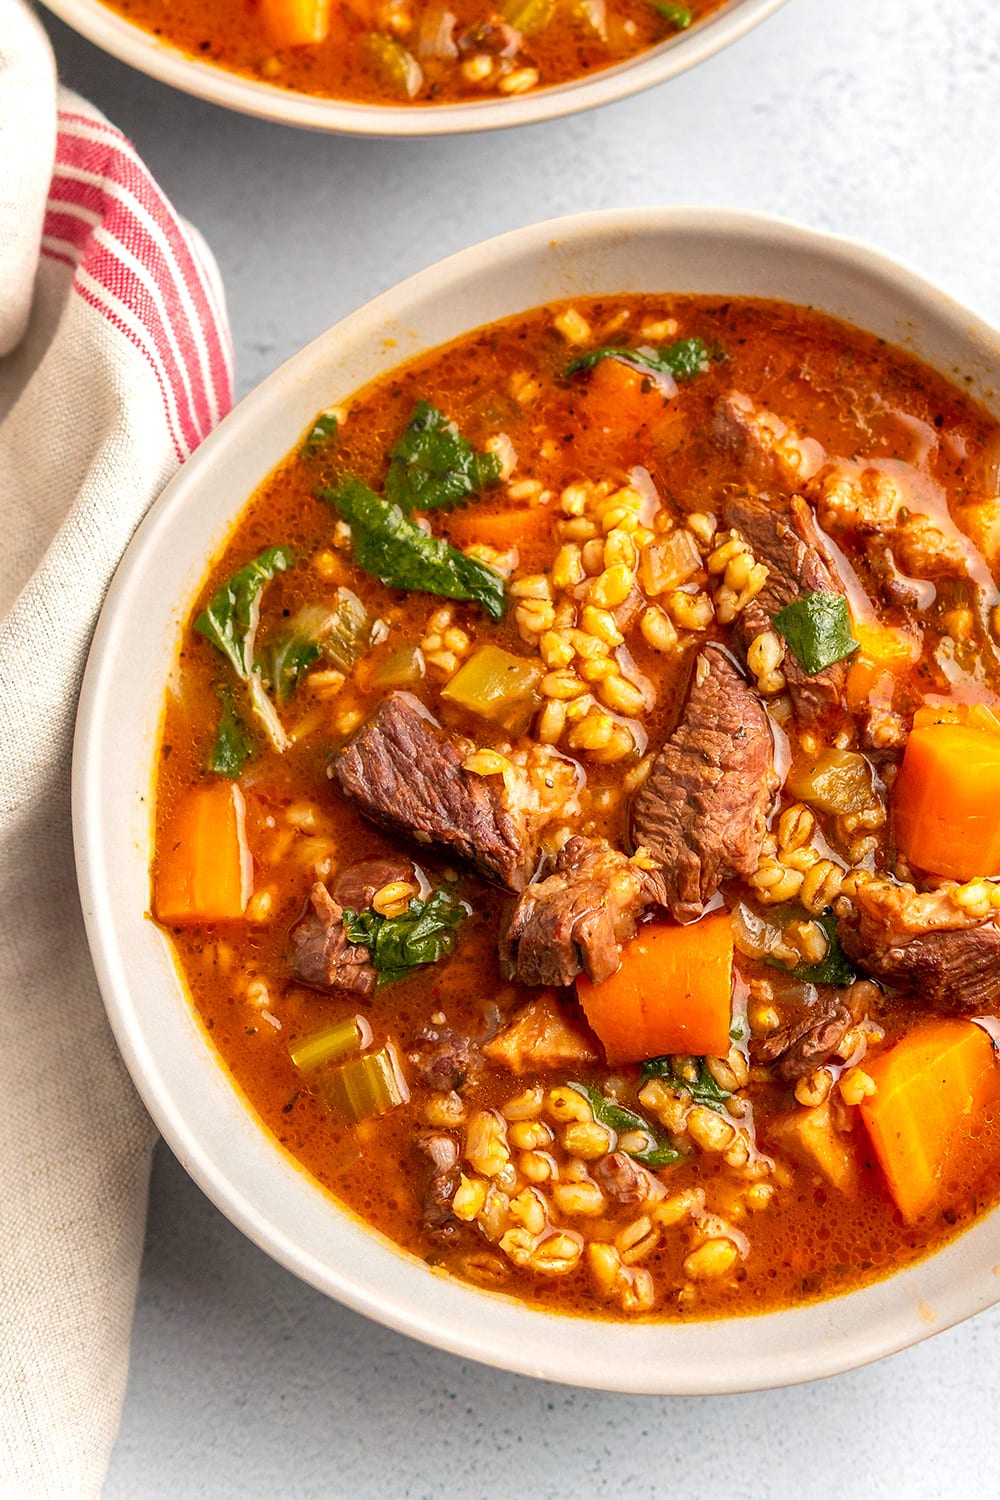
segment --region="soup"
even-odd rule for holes
[[[1000,851],[990,810],[1000,765],[997,425],[951,384],[898,349],[810,310],[748,299],[624,296],[540,308],[434,351],[323,413],[252,499],[208,573],[183,635],[160,741],[153,902],[212,1043],[265,1125],[306,1170],[361,1218],[433,1267],[552,1310],[622,1318],[686,1318],[762,1311],[852,1289],[935,1249],[995,1201],[1000,1183],[1000,1080],[994,1046],[1000,1000]]]
[[[113,8],[124,17],[197,58],[267,83],[301,93],[366,104],[427,105],[504,98],[583,78],[676,37],[720,8],[724,0],[694,0],[684,5],[662,0],[506,0],[499,10],[475,0],[439,3],[429,0],[343,0],[339,5],[327,0],[213,0],[200,4],[189,0],[114,0]]]

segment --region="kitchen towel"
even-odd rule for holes
[[[222,294],[214,262],[199,236],[177,216],[126,139],[91,106],[59,86],[43,29],[21,0],[0,0],[0,1270],[0,1496],[86,1499],[100,1491],[120,1415],[143,1233],[153,1129],[126,1075],[107,1025],[87,949],[76,888],[70,817],[70,766],[75,707],[89,641],[110,577],[134,529],[159,490],[231,405],[231,356]]]

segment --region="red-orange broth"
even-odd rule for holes
[[[935,968],[938,927],[907,971],[857,950],[858,911],[873,891],[896,914],[930,902],[960,946],[993,943],[996,868],[945,880],[905,859],[893,841],[893,788],[914,722],[1000,731],[995,605],[997,424],[956,385],[885,342],[810,310],[759,300],[646,295],[576,300],[489,326],[404,366],[351,397],[260,485],[210,569],[185,629],[164,715],[159,763],[154,904],[213,1045],[268,1130],[323,1186],[391,1240],[459,1277],[562,1312],[671,1318],[759,1312],[854,1289],[937,1248],[995,1203],[1000,1177],[1000,1104],[987,1031],[969,1022],[998,1012],[989,964],[964,989]],[[342,792],[330,768],[395,690],[414,694],[466,759],[492,750],[520,788],[540,759],[551,784],[534,815],[540,881],[551,877],[569,834],[621,861],[633,855],[636,799],[690,699],[715,641],[766,719],[784,787],[770,797],[751,869],[723,871],[701,920],[729,911],[736,956],[720,1057],[677,1056],[645,1078],[640,1057],[608,1064],[570,985],[527,985],[500,973],[497,948],[518,898],[450,848],[389,832]],[[459,509],[426,511],[428,527],[506,576],[504,617],[495,623],[479,605],[383,585],[351,558],[357,536],[317,494],[353,476],[381,496],[390,457],[421,401],[445,415],[477,455],[492,451],[487,483]],[[329,889],[359,861],[402,857],[434,888],[452,889],[469,910],[453,931],[453,951],[364,996],[297,978],[290,943],[318,881]],[[837,690],[820,716],[805,724],[787,639],[776,668],[745,633],[754,558],[723,516],[746,498],[782,513],[803,496],[819,543],[847,588],[847,616],[862,644],[828,668]],[[301,609],[354,593],[368,612],[364,647],[347,669],[313,660],[277,712],[291,745],[273,750],[225,657],[191,626],[227,578],[276,543],[295,556],[261,591],[258,660]],[[163,895],[180,860],[198,859],[186,808],[195,792],[222,785],[244,805],[253,894],[234,920],[205,920]],[[359,1013],[372,1029],[366,1055],[392,1043],[409,1100],[350,1124],[323,1101],[321,1084],[345,1059],[303,1073],[289,1055],[303,1039]],[[901,1184],[890,1190],[873,1131],[899,1121],[886,1059],[943,1021],[961,1049],[933,1087],[919,1074]],[[536,685],[515,731],[441,694],[486,643],[533,667]],[[594,582],[624,558],[633,575],[622,644],[589,654],[584,627],[604,628]],[[614,355],[567,375],[569,362],[603,347],[670,351],[691,340],[696,368],[671,381]],[[207,771],[220,721],[220,685],[253,747],[235,780]],[[586,1087],[638,1115],[650,1134],[596,1120]],[[478,759],[452,774],[501,800],[507,783]],[[670,536],[690,570],[669,588],[651,565]],[[630,914],[641,935],[675,928],[661,898]],[[626,682],[610,708],[606,675],[580,676],[599,657]],[[917,1139],[930,1097],[947,1118],[932,1142]],[[824,1054],[815,1023],[830,1012],[838,1046]],[[660,878],[641,850],[623,879]],[[576,697],[549,693],[559,672],[584,683]],[[643,1165],[656,1142],[678,1152],[671,1165]],[[815,769],[830,752],[846,780],[822,781]],[[837,960],[837,983],[815,978],[817,963]],[[468,1066],[447,1071],[455,1036]],[[585,937],[566,960],[589,966]],[[942,1147],[922,1178],[913,1162]],[[619,933],[624,975],[631,943]]]

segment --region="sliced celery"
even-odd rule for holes
[[[831,747],[823,750],[812,765],[797,764],[788,775],[786,786],[793,796],[823,812],[836,815],[845,815],[860,812],[872,806],[875,800],[871,764],[858,752]]]
[[[422,653],[417,643],[409,643],[392,652],[381,664],[374,674],[373,681],[375,686],[388,689],[415,685],[420,682],[425,674],[425,665]]]
[[[378,1051],[346,1062],[317,1078],[315,1085],[317,1091],[335,1115],[347,1124],[384,1114],[393,1108],[408,1101],[409,1091],[394,1047],[390,1043]]]
[[[366,51],[373,66],[385,83],[392,87],[400,96],[411,99],[419,93],[423,83],[423,72],[415,57],[393,38],[379,33],[370,33],[366,39]]]
[[[372,1040],[371,1028],[362,1016],[352,1016],[297,1041],[290,1049],[292,1063],[302,1072],[310,1072],[326,1063],[336,1061],[354,1052],[361,1052]]]
[[[481,647],[470,657],[442,690],[442,697],[481,717],[501,725],[512,733],[521,733],[525,730],[539,702],[538,689],[543,673],[539,665],[513,655],[492,643]]]

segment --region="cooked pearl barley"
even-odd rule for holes
[[[496,1176],[509,1161],[509,1152],[507,1147],[505,1122],[498,1113],[483,1110],[475,1113],[470,1119],[466,1135],[465,1154],[466,1158],[480,1175],[487,1177]]]
[[[613,763],[631,756],[635,750],[635,741],[632,735],[624,725],[618,724],[614,728],[607,745],[599,749],[595,749],[590,752],[592,759],[602,764]]]
[[[513,770],[512,762],[498,752],[487,748],[483,748],[472,752],[462,761],[462,768],[467,771],[481,776],[502,775]]]
[[[603,609],[612,609],[623,603],[628,597],[634,585],[633,575],[630,569],[623,564],[615,564],[590,582],[588,589],[588,601]]]
[[[554,1159],[549,1154],[538,1151],[529,1151],[521,1154],[518,1158],[517,1166],[521,1174],[527,1181],[537,1184],[545,1182],[558,1176],[558,1169]]]
[[[567,590],[583,581],[584,571],[581,549],[578,544],[569,542],[562,545],[554,558],[550,572],[551,582],[554,589]]]
[[[604,543],[599,537],[594,537],[583,545],[581,554],[582,566],[586,575],[592,577],[601,573],[604,568]]]
[[[565,540],[579,543],[598,538],[598,525],[587,516],[578,516],[561,523],[559,533]]]
[[[573,308],[566,308],[553,319],[553,325],[562,335],[566,341],[575,344],[583,344],[589,342],[591,338],[591,330],[590,325],[584,317]]]
[[[864,1098],[873,1096],[877,1091],[877,1086],[869,1074],[856,1065],[846,1070],[839,1083],[839,1090],[844,1103],[850,1106],[859,1105]]]
[[[717,519],[712,513],[692,512],[686,518],[686,526],[704,546],[708,546],[712,541],[717,529]]]
[[[561,1139],[564,1149],[571,1154],[585,1161],[597,1160],[611,1151],[613,1144],[612,1132],[594,1120],[571,1122],[564,1127]]]
[[[683,1262],[684,1275],[693,1281],[700,1281],[717,1279],[729,1273],[737,1262],[739,1253],[735,1244],[726,1239],[710,1239],[689,1254]]]
[[[640,623],[640,629],[645,640],[653,649],[662,652],[668,652],[677,648],[678,636],[675,626],[662,610],[657,605],[651,605],[644,610]]]
[[[706,568],[710,573],[717,574],[724,572],[730,561],[739,555],[747,551],[747,547],[742,538],[731,532],[728,538],[714,549],[707,559]]]
[[[818,1068],[805,1077],[798,1080],[794,1090],[796,1101],[804,1107],[813,1108],[823,1104],[829,1095],[832,1085],[832,1075],[827,1068]]]
[[[767,859],[762,861],[758,869],[750,878],[749,882],[757,891],[763,901],[768,904],[777,904],[791,899],[798,894],[803,882],[803,874],[795,869],[787,869],[773,860]]]
[[[591,711],[579,723],[573,726],[568,735],[568,743],[572,749],[583,750],[595,750],[605,748],[611,740],[614,729],[614,721],[609,715]]]
[[[598,693],[608,707],[628,717],[638,717],[646,711],[647,705],[646,698],[642,691],[632,683],[616,673],[611,673],[598,683]]]
[[[732,1124],[715,1111],[704,1106],[697,1105],[690,1110],[687,1119],[687,1130],[691,1138],[700,1149],[709,1153],[720,1153],[726,1150],[733,1142],[736,1132]]]
[[[623,1268],[620,1255],[613,1245],[592,1240],[587,1246],[587,1258],[590,1270],[601,1290],[607,1293],[613,1289],[620,1278]]]
[[[652,1219],[662,1227],[668,1228],[680,1223],[703,1210],[705,1202],[705,1193],[703,1189],[691,1187],[669,1198],[652,1209]]]
[[[523,639],[530,640],[553,627],[555,616],[553,604],[543,600],[523,600],[517,606],[515,612],[515,620]]]
[[[613,615],[608,611],[588,604],[584,606],[581,615],[581,626],[583,631],[611,647],[621,646],[625,638],[618,628]]]
[[[520,1150],[534,1150],[552,1143],[552,1131],[544,1122],[536,1119],[516,1121],[510,1124],[508,1130],[508,1139],[511,1145]]]
[[[466,1106],[460,1095],[454,1090],[448,1093],[432,1095],[426,1106],[424,1113],[427,1123],[442,1128],[450,1128],[464,1123],[466,1116]]]
[[[558,1276],[567,1274],[575,1269],[583,1253],[583,1239],[572,1231],[562,1230],[547,1236],[535,1249],[530,1262],[532,1269],[542,1274]]]
[[[593,1111],[585,1098],[575,1090],[567,1087],[558,1087],[549,1091],[545,1102],[547,1111],[557,1123],[588,1122],[593,1121]]]
[[[680,590],[675,590],[666,597],[666,607],[674,623],[681,628],[694,631],[704,630],[714,617],[714,607],[708,595],[704,593],[690,594]]]
[[[830,860],[818,859],[805,874],[798,893],[800,901],[809,911],[818,914],[833,903],[840,894],[844,873],[843,869]]]
[[[535,1119],[540,1113],[544,1097],[542,1087],[536,1086],[527,1089],[510,1100],[501,1108],[501,1112],[508,1121],[521,1121]]]
[[[537,1236],[543,1232],[548,1221],[545,1201],[536,1188],[524,1188],[511,1200],[509,1214],[514,1223],[522,1225],[531,1234]]]
[[[777,835],[778,845],[783,851],[798,849],[810,843],[814,834],[816,825],[815,816],[809,808],[801,803],[795,803],[783,811],[779,819]]]
[[[783,690],[785,683],[784,675],[779,669],[784,656],[784,644],[777,632],[768,629],[755,637],[747,651],[747,660],[748,668],[755,678],[759,690],[763,693],[777,693]]]
[[[456,1217],[466,1222],[471,1222],[484,1208],[488,1190],[488,1183],[480,1178],[467,1178],[463,1173],[452,1201],[452,1210]]]
[[[582,516],[587,508],[589,499],[589,491],[586,484],[572,484],[563,489],[560,496],[560,508],[566,516]]]
[[[388,917],[397,916],[406,911],[411,900],[419,895],[419,887],[411,882],[396,881],[388,883],[375,892],[371,901],[372,908],[381,915]]]
[[[598,1185],[591,1181],[554,1183],[551,1190],[553,1202],[559,1211],[568,1216],[596,1216],[602,1214],[606,1207],[606,1199]]]
[[[605,656],[595,655],[589,659],[582,661],[579,667],[580,676],[588,683],[597,684],[609,677],[618,675],[618,670],[614,661]]]
[[[603,557],[605,568],[621,564],[634,571],[637,561],[636,548],[629,534],[619,526],[612,529],[607,533],[604,544]]]
[[[568,666],[573,659],[575,652],[573,646],[565,636],[555,630],[550,630],[542,633],[539,639],[539,647],[540,653],[546,665],[552,668],[557,669]]]
[[[552,600],[552,588],[549,578],[542,574],[535,574],[516,579],[509,584],[509,591],[513,597],[520,599],[545,600]]]
[[[557,743],[563,734],[566,723],[566,703],[556,700],[550,700],[545,704],[538,718],[536,732],[541,743],[551,745]]]
[[[563,701],[578,697],[586,691],[586,684],[573,672],[564,669],[547,673],[542,679],[540,689],[543,695],[548,698]]]
[[[619,1288],[622,1310],[628,1314],[639,1314],[650,1311],[655,1303],[655,1286],[651,1273],[643,1268],[627,1268],[622,1271]]]

